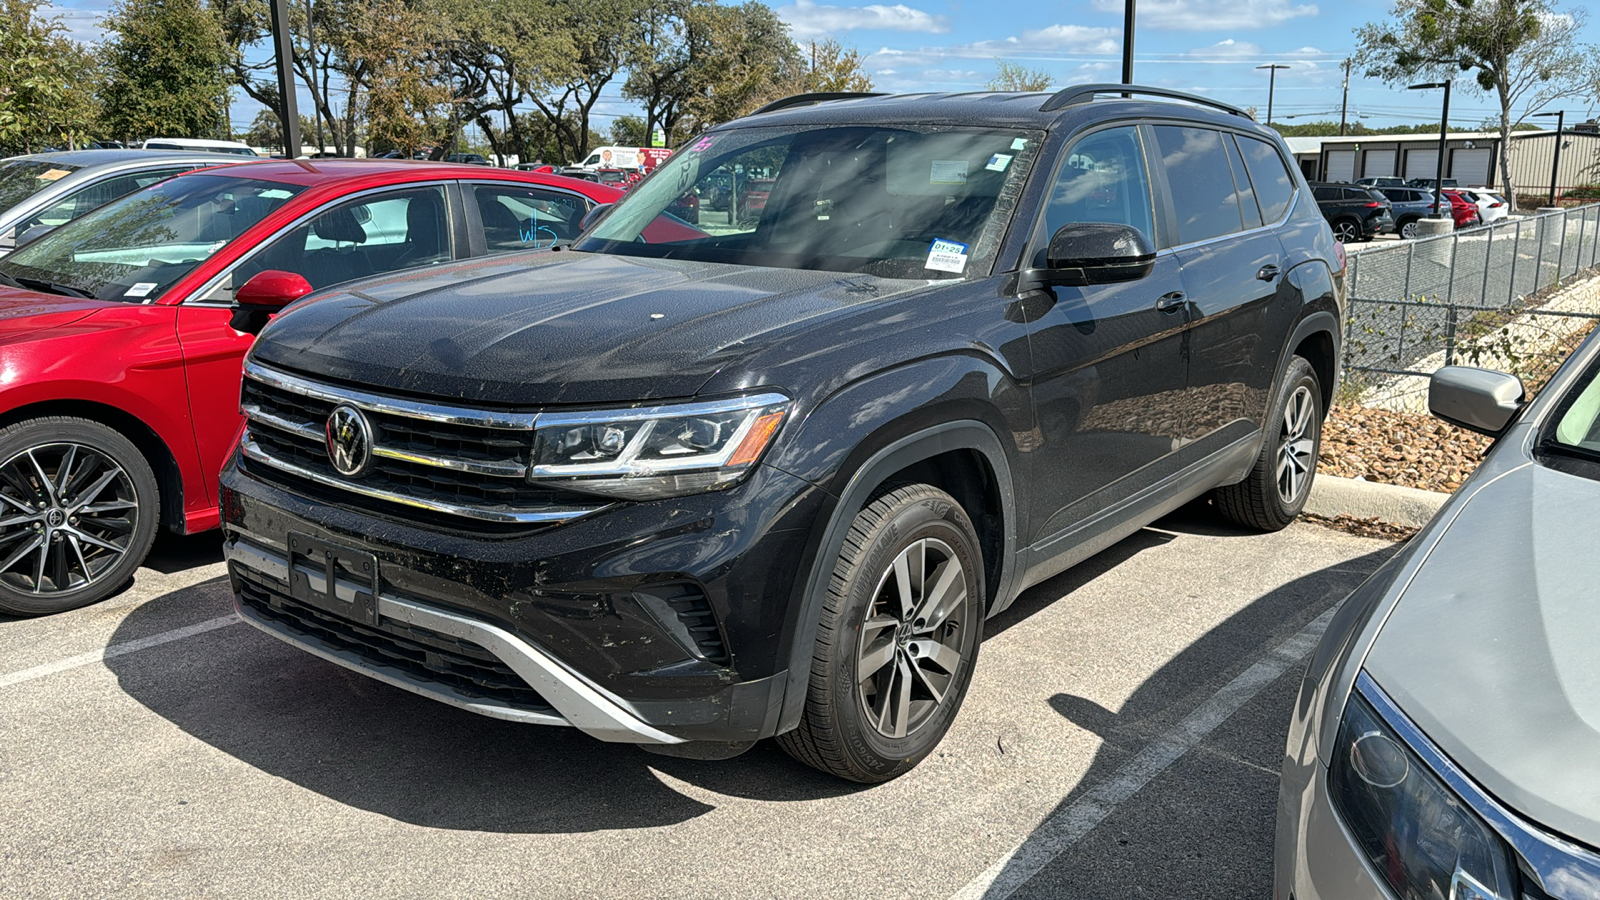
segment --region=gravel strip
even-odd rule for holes
[[[1393,412],[1363,407],[1335,406],[1324,424],[1318,470],[1329,474],[1433,491],[1453,492],[1475,468],[1491,442],[1490,438],[1443,422],[1428,415]]]

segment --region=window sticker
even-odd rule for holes
[[[37,180],[47,182],[53,182],[62,178],[70,174],[70,170],[56,168],[52,168],[36,176]]]
[[[712,145],[713,139],[711,136],[705,136],[690,148],[692,152],[701,152],[707,149]]]
[[[935,239],[930,246],[928,257],[924,267],[931,270],[955,273],[963,273],[967,258],[967,244],[941,239]]]
[[[1018,137],[1014,139],[1011,145],[1011,149],[1020,151],[1026,149],[1027,139]]]
[[[990,171],[1003,172],[1006,170],[1014,157],[1007,154],[993,154],[985,168]]]
[[[967,179],[968,164],[966,160],[940,160],[936,159],[931,162],[930,184],[965,184]]]
[[[136,283],[127,289],[124,296],[140,298],[145,297],[153,291],[159,285],[156,283]]]

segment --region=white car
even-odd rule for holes
[[[143,150],[172,150],[216,153],[255,158],[261,158],[249,145],[241,142],[225,140],[176,138],[150,138],[143,143]]]
[[[1458,190],[1463,197],[1476,204],[1479,210],[1479,216],[1481,224],[1490,224],[1505,218],[1509,215],[1509,206],[1503,196],[1481,188],[1473,188]]]

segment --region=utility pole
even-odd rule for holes
[[[1536,113],[1533,117],[1558,117],[1555,139],[1551,180],[1547,205],[1552,207],[1556,205],[1557,187],[1564,123],[1564,110],[1553,113]]]
[[[1275,90],[1275,79],[1276,71],[1280,69],[1287,69],[1291,66],[1282,64],[1270,64],[1255,67],[1258,69],[1265,69],[1269,70],[1269,100],[1266,123],[1269,128],[1272,123],[1273,102]]]
[[[1350,74],[1352,62],[1352,58],[1347,58],[1344,62],[1343,97],[1341,108],[1341,115],[1339,133],[1340,136],[1346,136],[1346,126],[1348,106],[1348,98]]]

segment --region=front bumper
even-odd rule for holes
[[[1328,770],[1313,758],[1311,765],[1302,768],[1286,766],[1281,790],[1275,854],[1276,855],[1274,900],[1393,900],[1391,895],[1345,828],[1334,808],[1327,789]]]
[[[775,734],[787,679],[790,602],[802,577],[815,521],[828,504],[824,491],[764,465],[734,489],[655,503],[620,504],[563,524],[499,534],[422,525],[295,492],[253,477],[236,459],[223,474],[221,499],[230,579],[241,616],[257,627],[312,654],[405,689],[481,714],[522,722],[571,725],[602,740],[664,744],[693,740],[748,741]],[[373,577],[306,557],[307,546],[372,561]]]

